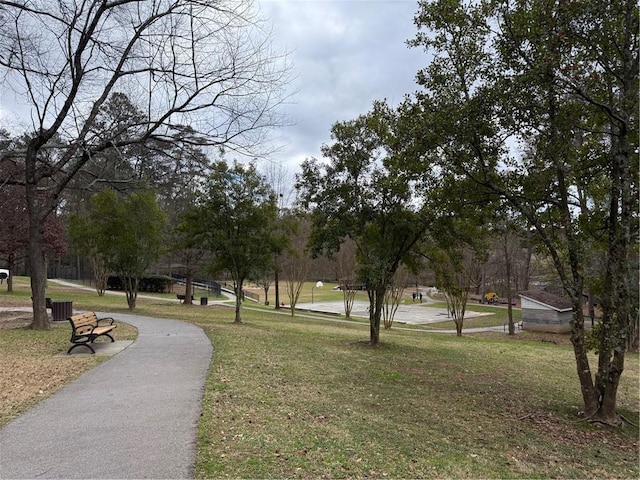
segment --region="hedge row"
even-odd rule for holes
[[[146,276],[140,279],[138,289],[139,292],[166,293],[170,292],[172,289],[172,285],[174,281],[170,276]],[[124,290],[124,285],[120,277],[114,276],[109,276],[107,284],[107,289],[112,290]]]

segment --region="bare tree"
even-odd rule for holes
[[[514,293],[512,288],[514,275],[513,274],[516,251],[518,244],[518,240],[513,231],[513,225],[506,224],[499,226],[501,233],[501,238],[499,238],[500,246],[502,250],[505,270],[504,284],[505,286],[505,294],[507,302],[508,318],[508,331],[509,335],[515,335],[515,325],[513,317],[513,312],[512,305]]]
[[[93,157],[110,149],[118,153],[130,145],[172,141],[180,136],[180,142],[231,149],[254,156],[263,143],[268,129],[281,123],[278,106],[283,102],[288,72],[285,55],[275,54],[271,47],[269,33],[250,1],[160,0],[152,2],[133,0],[78,2],[67,0],[0,0],[0,64],[4,85],[13,89],[23,101],[31,122],[26,149],[12,154],[25,159],[25,169],[8,181],[26,188],[29,223],[29,253],[34,314],[33,328],[48,329],[45,301],[46,274],[43,247],[43,219],[56,208],[61,195],[69,183]],[[111,129],[94,129],[99,112],[112,93],[127,91],[144,116]],[[56,135],[66,143],[56,156],[45,156],[51,141]],[[192,132],[188,139],[181,134],[188,128]]]
[[[395,274],[392,282],[385,293],[384,302],[382,313],[383,319],[383,324],[385,329],[391,329],[394,319],[396,313],[401,301],[408,277],[408,271],[402,267]]]
[[[343,302],[345,310],[345,317],[350,318],[351,313],[355,301],[355,297],[357,292],[356,287],[356,246],[354,241],[350,239],[346,239],[341,245],[339,251],[334,256],[335,262],[333,263],[335,276],[339,281],[341,289],[343,293]]]
[[[302,256],[298,256],[298,252],[290,252],[290,254],[286,256],[283,265],[283,273],[285,276],[285,282],[291,315],[291,316],[295,316],[295,309],[302,290],[309,267],[310,262]]]
[[[479,260],[476,254],[469,247],[450,247],[431,251],[429,259],[430,265],[435,273],[437,286],[444,294],[448,310],[452,317],[455,324],[457,336],[461,336],[463,327],[469,293],[471,286],[471,272],[477,271]]]
[[[275,193],[278,204],[278,210],[285,213],[291,206],[295,194],[294,181],[294,177],[283,164],[273,161],[266,161],[261,165],[260,170],[264,177]]]
[[[274,267],[272,276],[265,271],[259,283],[263,286],[265,294],[265,304],[268,304],[267,294],[272,281],[274,285],[274,306],[277,310],[281,308],[280,295],[280,284],[281,260],[280,256],[287,242],[286,237],[287,237],[288,221],[286,220],[289,216],[293,192],[294,194],[293,179],[289,174],[287,168],[280,163],[273,161],[268,161],[261,165],[261,169],[267,182],[271,187],[276,195],[278,215],[280,222],[279,228],[283,234],[281,244],[274,253]]]
[[[295,308],[303,287],[308,275],[312,260],[306,249],[309,236],[310,224],[306,219],[299,217],[294,217],[290,219],[296,223],[291,226],[291,231],[287,247],[279,257],[281,264],[281,270],[285,282],[291,315],[295,316]]]

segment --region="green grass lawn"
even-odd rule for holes
[[[547,343],[531,342],[512,343],[494,339],[417,334],[403,331],[383,332],[381,347],[373,349],[366,346],[366,330],[355,326],[319,324],[302,319],[277,318],[253,313],[245,316],[245,326],[215,321],[200,321],[217,348],[208,381],[199,433],[198,477],[292,477],[299,478],[340,477],[413,478],[417,477],[474,478],[593,478],[624,478],[637,476],[637,431],[611,432],[583,425],[576,417],[581,404],[571,349]],[[633,375],[638,373],[637,355],[630,357],[630,371],[620,395],[620,408],[628,418],[638,419],[638,395]]]
[[[556,344],[525,335],[510,337],[501,334],[453,336],[395,328],[381,332],[381,345],[374,349],[367,346],[368,324],[349,324],[321,321],[301,316],[277,315],[272,309],[243,310],[243,325],[233,325],[233,309],[217,306],[181,305],[166,298],[140,299],[135,313],[189,321],[202,326],[214,345],[214,356],[205,389],[197,442],[197,478],[371,478],[638,478],[638,427],[615,431],[588,425],[577,416],[582,404],[571,346],[560,342]],[[638,355],[629,353],[618,396],[619,411],[637,425],[640,408]],[[51,295],[74,300],[74,308],[128,313],[124,298],[70,290],[50,284]],[[21,331],[22,341],[31,341],[35,332]]]

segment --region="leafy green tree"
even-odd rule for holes
[[[241,307],[243,286],[245,281],[268,269],[273,269],[274,245],[277,241],[276,230],[277,211],[276,200],[272,190],[257,170],[255,164],[243,165],[235,162],[230,166],[224,161],[217,161],[211,167],[211,172],[203,187],[195,208],[185,215],[183,228],[191,233],[213,257],[212,272],[228,271],[233,280],[236,299],[235,323],[241,323]]]
[[[410,44],[426,49],[434,58],[417,76],[425,91],[416,96],[414,109],[424,113],[421,143],[425,158],[462,179],[469,179],[476,184],[475,193],[503,199],[526,220],[538,242],[543,245],[553,262],[565,292],[573,304],[572,339],[586,418],[613,426],[623,423],[616,411],[616,393],[634,323],[631,289],[637,289],[637,274],[629,281],[632,253],[637,246],[638,218],[637,191],[638,103],[638,6],[634,0],[546,2],[542,0],[510,2],[501,0],[473,3],[454,1],[420,2],[416,22],[420,32]],[[600,246],[604,261],[598,276],[603,315],[597,371],[593,376],[587,353],[582,302],[587,264],[586,246]]]
[[[315,254],[336,252],[347,237],[356,242],[357,278],[366,286],[369,298],[370,345],[375,346],[379,343],[380,321],[385,295],[396,271],[402,262],[411,265],[413,247],[420,241],[430,222],[423,208],[423,200],[417,196],[425,172],[408,172],[402,169],[404,160],[393,113],[385,104],[376,103],[372,112],[351,121],[335,123],[331,130],[333,143],[322,147],[323,156],[329,161],[328,165],[313,158],[305,161],[297,181],[302,207],[311,211],[312,227],[309,246]]]
[[[79,255],[90,259],[97,295],[102,297],[107,289],[108,279],[110,272],[107,262],[107,256],[108,252],[101,250],[100,239],[100,225],[88,215],[80,216],[82,215],[73,214],[68,217],[69,223],[69,235],[75,250]]]
[[[74,238],[81,247],[98,258],[100,263],[118,276],[124,285],[129,310],[135,310],[139,281],[153,261],[157,260],[163,248],[166,223],[166,215],[160,208],[153,194],[149,192],[141,192],[124,197],[111,190],[104,190],[92,197],[90,212],[85,216],[74,219]]]

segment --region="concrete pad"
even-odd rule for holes
[[[393,322],[416,325],[443,322],[451,319],[446,309],[431,307],[426,303],[402,303],[397,309]],[[317,302],[296,305],[296,309],[304,310],[312,312],[336,314],[344,315],[344,306],[343,302]],[[369,302],[359,301],[355,301],[351,313],[352,317],[368,318],[369,314],[368,310],[369,306]],[[466,311],[465,318],[472,318],[481,316],[492,315],[491,313]]]
[[[112,356],[120,352],[129,346],[135,341],[131,340],[121,340],[113,342],[102,341],[91,344],[95,351],[95,355],[102,356]],[[78,356],[89,356],[93,355],[89,349],[85,347],[76,347],[70,354],[64,353],[59,354],[59,356],[69,357]]]

